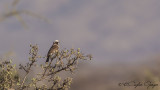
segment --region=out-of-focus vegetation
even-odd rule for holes
[[[64,49],[58,52],[52,57],[50,62],[45,64],[40,64],[37,62],[41,59],[45,62],[45,60],[43,60],[46,57],[40,57],[42,56],[38,55],[38,50],[39,50],[37,45],[32,46],[31,44],[30,46],[31,48],[29,54],[30,54],[29,61],[26,65],[24,65],[20,64],[19,67],[20,71],[15,68],[15,64],[12,64],[12,60],[8,61],[3,61],[3,58],[0,64],[0,89],[4,90],[6,89],[25,90],[23,89],[32,90],[65,90],[69,89],[72,82],[72,78],[71,77],[67,77],[63,79],[61,77],[59,74],[59,73],[63,73],[64,74],[67,72],[73,73],[77,68],[79,60],[91,60],[92,56],[90,55],[85,55],[79,50],[81,49],[74,50],[76,49],[69,49],[71,50]],[[41,72],[34,73],[34,76],[32,71],[35,68]],[[24,75],[20,74],[22,73],[26,73]]]
[[[142,60],[135,63],[131,63],[119,62],[113,63],[109,65],[105,66],[101,66],[97,67],[93,66],[82,68],[80,72],[77,73],[75,77],[74,82],[71,87],[71,90],[160,90],[160,70],[159,72],[160,64],[160,57],[155,56],[154,58],[151,58],[147,60]],[[137,85],[140,81],[143,85],[142,86],[138,86],[135,88],[133,83],[129,84],[133,86],[122,86],[124,85],[119,86],[119,83],[131,82],[134,81]],[[158,86],[154,86],[152,89],[152,85],[155,85],[153,84],[158,84]],[[149,81],[146,85],[143,84],[146,82]]]
[[[27,10],[23,10],[17,9],[17,7],[18,3],[22,0],[12,0],[14,1],[11,3],[12,4],[7,7],[6,8],[4,13],[3,11],[1,16],[0,14],[0,22],[1,22],[9,18],[9,17],[13,17],[13,15],[16,19],[17,18],[24,28],[28,28],[27,24],[26,23],[22,17],[21,18],[21,14],[25,14],[36,18],[41,19],[46,22],[49,23],[49,20],[41,15],[35,13]]]

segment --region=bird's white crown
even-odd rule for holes
[[[55,40],[55,42],[59,42],[59,40]]]

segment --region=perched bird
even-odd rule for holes
[[[50,57],[55,53],[58,52],[59,46],[59,40],[55,40],[55,42],[53,42],[53,44],[49,50],[47,56],[46,62],[49,62]]]

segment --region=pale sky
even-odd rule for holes
[[[53,41],[57,39],[60,41],[61,48],[73,48],[81,48],[83,52],[93,54],[95,64],[96,63],[100,63],[116,61],[126,61],[141,60],[145,58],[148,58],[160,53],[160,17],[160,0],[22,0],[17,6],[18,10],[28,10],[43,16],[49,19],[51,23],[49,24],[39,19],[23,14],[21,15],[27,23],[28,29],[24,29],[20,23],[15,17],[11,17],[4,21],[0,23],[0,56],[10,51],[14,51],[19,61],[23,62],[23,60],[28,58],[29,46],[30,43],[39,45],[41,55],[46,55],[47,51],[50,47]],[[6,4],[10,5],[12,0],[1,0],[0,7],[0,15],[1,17],[6,10]]]

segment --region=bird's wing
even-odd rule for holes
[[[59,49],[59,46],[57,45],[53,45],[48,52],[47,56],[49,56],[49,55],[54,53],[55,51]]]

